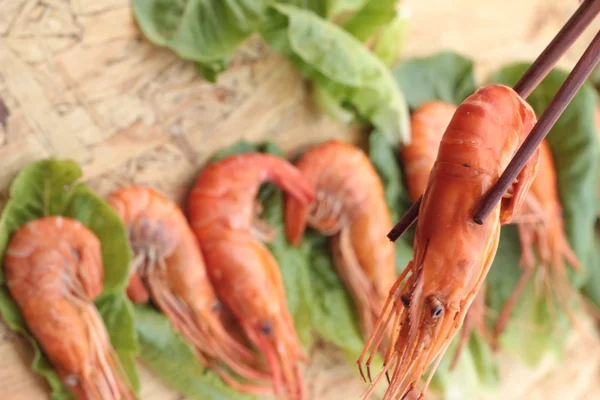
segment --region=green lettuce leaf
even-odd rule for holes
[[[368,153],[371,161],[382,181],[385,196],[394,224],[404,214],[410,205],[410,202],[403,177],[401,172],[397,154],[380,132],[374,131],[369,135],[369,149]],[[401,273],[413,256],[413,251],[412,242],[403,235],[400,239],[395,242],[396,248],[396,266],[398,273]]]
[[[128,244],[126,230],[117,214],[100,198],[91,192],[86,185],[78,181],[82,174],[81,169],[74,161],[47,159],[32,163],[23,168],[10,186],[10,197],[0,217],[0,258],[3,258],[12,235],[24,224],[32,220],[52,215],[60,215],[78,220],[90,229],[101,241],[104,272],[103,292],[94,302],[106,326],[112,343],[135,390],[139,390],[139,383],[134,360],[138,350],[137,338],[134,327],[132,306],[124,292],[127,282],[131,254]],[[0,314],[11,329],[27,338],[34,350],[33,370],[45,378],[50,385],[53,400],[72,399],[73,395],[62,383],[53,368],[28,330],[17,305],[12,298],[8,290],[2,269],[0,273]]]
[[[594,240],[594,250],[588,258],[588,265],[593,266],[589,270],[590,273],[588,281],[583,288],[583,293],[590,301],[593,306],[600,312],[600,268],[597,267],[600,266],[600,234],[597,230]]]
[[[439,100],[458,105],[476,90],[473,62],[460,54],[449,51],[443,51],[432,55],[408,59],[401,62],[393,69],[393,74],[405,97],[409,107],[413,110],[428,101]]]
[[[395,64],[404,46],[409,24],[409,18],[407,8],[401,7],[396,10],[396,15],[392,21],[381,29],[377,36],[373,49],[375,55],[382,60],[382,62],[388,66]]]
[[[142,361],[162,379],[172,387],[194,400],[228,400],[232,399],[247,400],[259,399],[260,397],[241,394],[225,384],[217,374],[199,364],[190,345],[173,328],[168,318],[150,305],[134,305],[135,311],[135,321],[139,339]]]
[[[576,95],[547,136],[555,162],[560,200],[564,209],[565,231],[570,244],[583,265],[585,272],[570,275],[574,286],[580,288],[585,284],[590,268],[596,267],[587,263],[594,249],[594,227],[596,216],[599,147],[595,129],[595,117],[597,96],[592,86],[587,82]],[[545,299],[537,299],[531,283],[517,305],[502,342],[505,348],[523,356],[526,361],[536,364],[546,348],[559,356],[565,339],[565,330],[569,327],[563,312],[557,312],[556,323],[551,316]],[[495,288],[489,293],[491,307],[497,311],[505,301],[521,273],[518,263],[520,251],[516,229],[511,225],[502,228],[500,247],[488,278],[489,286]],[[527,99],[539,117],[546,108],[568,75],[566,71],[555,68],[550,73]],[[519,63],[504,67],[491,78],[491,82],[514,85],[530,65]],[[531,327],[531,333],[524,335],[524,325]]]
[[[343,123],[350,124],[356,121],[356,117],[352,110],[342,104],[325,89],[318,85],[313,85],[311,95],[317,109],[331,117]]]
[[[207,79],[214,81],[217,74],[225,69],[229,59],[237,48],[252,34],[257,31],[266,8],[276,0],[133,0],[133,12],[137,22],[146,36],[153,44],[171,49],[182,59],[194,61],[199,64],[199,69]]]
[[[596,88],[600,88],[600,65],[599,65],[594,68],[588,79],[591,84]]]
[[[303,76],[320,86],[341,104],[354,107],[361,118],[368,121],[384,134],[389,141],[396,144],[410,139],[410,127],[407,107],[402,94],[385,65],[359,41],[341,28],[319,17],[315,14],[293,6],[279,4],[269,8],[266,20],[262,27],[262,35],[271,47],[282,54],[298,67]]]
[[[396,16],[396,6],[397,0],[373,0],[365,2],[363,6],[351,16],[342,24],[342,28],[359,40],[364,42],[373,35],[383,26],[388,24],[393,21]]]

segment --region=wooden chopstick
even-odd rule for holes
[[[563,84],[528,136],[524,141],[498,180],[492,187],[485,196],[473,219],[476,223],[481,225],[491,212],[493,208],[497,204],[543,140],[591,73],[600,60],[600,31],[599,31]]]
[[[547,75],[562,56],[566,52],[600,12],[600,0],[586,0],[580,6],[550,43],[532,64],[513,88],[522,98],[526,99]]]
[[[600,0],[585,0],[540,55],[531,65],[513,89],[526,99],[552,69],[561,57],[600,12]],[[387,235],[392,242],[396,241],[417,220],[422,198],[422,194],[411,206]],[[496,184],[490,191],[473,219],[478,223],[482,223],[505,192],[509,185],[502,190],[503,186]],[[521,151],[525,141],[519,150],[523,154],[520,156],[529,155],[523,164],[524,165],[546,134],[542,128],[538,128],[538,135],[542,135],[540,141],[530,150],[526,149]],[[552,121],[551,114],[545,118],[552,124],[547,127],[549,132],[559,115]],[[511,165],[510,163],[503,175],[507,180]],[[580,87],[581,83],[573,94],[565,97],[570,101]],[[561,114],[565,109],[555,106],[553,110],[559,110]],[[516,176],[523,166],[516,173],[510,172]],[[586,74],[584,80],[588,77],[590,72]],[[536,143],[532,138],[530,142]],[[514,165],[521,162],[517,160]],[[541,122],[541,117],[536,126]],[[585,53],[589,53],[590,47]],[[528,138],[532,136],[533,131]],[[568,101],[564,106],[568,105]]]

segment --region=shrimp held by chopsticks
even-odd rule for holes
[[[453,104],[442,101],[429,101],[424,103],[411,114],[411,141],[402,147],[401,154],[410,199],[413,203],[423,194],[427,186],[431,170],[434,166],[442,138],[458,107]],[[491,342],[490,336],[485,325],[485,281],[465,316],[462,333],[454,355],[450,364],[450,370],[454,369],[464,348],[468,342],[473,329],[486,340]]]
[[[387,297],[387,293],[397,277],[395,265],[395,246],[381,233],[389,231],[393,226],[389,210],[385,200],[382,183],[374,167],[365,153],[357,147],[337,140],[331,140],[310,148],[295,165],[315,185],[317,193],[314,203],[306,204],[291,196],[286,199],[285,222],[287,236],[293,244],[300,245],[307,223],[312,227],[327,235],[333,235],[332,245],[336,269],[352,294],[359,312],[364,337],[367,338],[371,333]]]
[[[287,302],[281,275],[277,262],[264,244],[259,240],[272,239],[274,232],[262,221],[257,219],[258,204],[256,198],[261,184],[269,181],[274,183],[295,198],[302,204],[309,204],[314,196],[314,189],[302,174],[284,159],[263,153],[247,153],[232,156],[216,162],[202,170],[188,199],[190,221],[205,259],[209,276],[221,298],[232,311],[248,337],[267,358],[274,383],[276,395],[283,396],[285,391],[290,399],[304,399],[304,390],[299,368],[299,361],[305,361],[306,357],[297,337],[292,319],[286,306]]]
[[[27,326],[64,383],[80,400],[109,400],[134,399],[135,395],[112,346],[102,319],[92,301],[102,292],[103,272],[100,241],[91,231],[76,220],[59,216],[52,216],[25,223],[13,236],[8,246],[4,260],[7,283],[10,293],[19,306]]]
[[[444,133],[420,208],[414,244],[414,256],[391,289],[375,330],[369,339],[358,361],[361,372],[364,358],[371,348],[377,348],[385,329],[392,323],[395,330],[394,340],[387,350],[383,368],[364,395],[368,398],[384,375],[388,376],[390,383],[383,400],[402,399],[412,392],[429,366],[433,365],[418,398],[426,391],[437,368],[449,345],[463,323],[466,314],[484,282],[497,250],[501,224],[509,223],[518,211],[537,171],[539,149],[535,152],[501,201],[481,226],[472,221],[473,215],[483,196],[495,183],[536,122],[535,111],[512,89],[502,85],[490,85],[481,88],[460,105]],[[369,362],[366,369],[370,378]]]
[[[244,378],[269,380],[269,375],[254,369],[252,365],[256,355],[234,339],[222,323],[220,317],[223,309],[209,280],[203,258],[193,233],[184,215],[177,205],[150,188],[140,187],[130,187],[115,191],[106,200],[120,216],[128,230],[130,243],[135,255],[127,294],[134,302],[145,303],[151,298],[161,311],[167,315],[176,330],[194,347],[196,355],[202,364],[213,368],[227,384],[239,391],[262,395],[272,395],[272,388],[239,383],[216,362],[221,361]]]
[[[510,314],[533,272],[537,262],[542,282],[549,290],[554,292],[570,319],[575,323],[575,318],[571,313],[568,305],[569,295],[572,291],[566,271],[565,260],[575,271],[581,271],[580,263],[570,246],[564,232],[562,209],[559,198],[556,173],[550,147],[545,139],[540,145],[539,170],[532,184],[528,195],[516,219],[522,251],[521,265],[525,270],[499,315],[496,325],[495,336],[496,340],[505,329]],[[534,251],[534,244],[537,251],[537,260]]]

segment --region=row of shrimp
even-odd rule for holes
[[[173,326],[195,349],[200,362],[218,373],[222,380],[240,392],[298,400],[306,398],[300,367],[307,359],[297,336],[292,318],[287,308],[284,287],[278,264],[264,243],[274,238],[273,230],[257,215],[261,208],[256,196],[262,183],[272,182],[301,204],[309,204],[314,196],[313,188],[297,169],[282,158],[262,153],[247,153],[229,157],[211,164],[201,171],[187,200],[189,221],[177,205],[150,188],[136,187],[120,189],[109,196],[108,201],[122,218],[129,232],[129,239],[135,255],[128,291],[130,298],[139,303],[151,301],[169,318]],[[227,369],[239,376],[233,376]]]
[[[360,371],[366,358],[367,376],[371,382],[370,365],[376,353],[384,353],[384,365],[363,397],[368,398],[384,374],[390,382],[383,399],[422,398],[448,346],[463,324],[463,339],[468,337],[471,326],[484,333],[484,282],[498,247],[501,225],[518,221],[523,249],[523,266],[529,271],[533,268],[532,243],[538,246],[541,262],[556,275],[564,272],[563,257],[574,267],[578,264],[557,221],[561,206],[555,188],[551,155],[545,146],[536,152],[483,226],[470,220],[481,196],[493,185],[535,123],[535,112],[512,89],[498,84],[483,87],[457,107],[440,103],[426,104],[412,115],[414,141],[402,153],[411,198],[423,195],[414,244],[414,257],[399,275],[395,268],[395,246],[384,235],[393,227],[380,178],[362,149],[333,139],[308,149],[294,165],[279,157],[261,153],[238,154],[210,164],[201,171],[188,198],[188,219],[177,205],[150,188],[132,187],[117,190],[106,199],[125,223],[134,254],[127,293],[134,303],[152,302],[193,347],[200,362],[215,371],[227,383],[241,392],[299,399],[307,397],[299,365],[306,360],[286,304],[286,297],[278,264],[264,243],[274,238],[274,232],[259,216],[258,190],[264,182],[272,182],[285,192],[285,232],[290,244],[299,245],[307,227],[330,237],[335,267],[354,299],[366,345],[358,361]],[[100,291],[102,271],[99,241],[78,222],[59,217],[52,217],[23,226],[11,240],[5,261],[9,286],[26,319],[49,320],[48,325],[29,326],[63,379],[84,399],[134,398],[91,301]],[[79,321],[83,334],[72,340],[64,340],[70,321]],[[35,306],[50,299],[66,312]],[[423,386],[418,382],[433,362],[433,366]],[[39,275],[50,274],[52,279],[34,279]]]
[[[381,339],[382,332],[392,326],[394,330],[392,341],[386,353],[383,368],[364,396],[368,397],[384,374],[390,382],[383,399],[405,399],[412,394],[422,398],[450,344],[462,326],[463,330],[452,364],[453,366],[473,329],[496,345],[497,339],[505,327],[508,317],[536,266],[546,286],[555,292],[564,307],[569,289],[565,262],[575,269],[580,268],[578,260],[565,237],[552,155],[548,143],[544,141],[519,174],[501,201],[481,226],[472,221],[472,217],[480,200],[497,180],[535,124],[536,116],[531,106],[510,88],[502,85],[490,85],[481,88],[458,106],[438,101],[425,103],[412,113],[412,142],[401,149],[401,156],[411,200],[423,196],[416,228],[413,258],[392,287],[377,323],[378,330],[371,335],[359,360],[359,369],[370,350],[371,356],[366,363],[367,369]],[[522,250],[521,265],[525,270],[497,320],[494,334],[488,333],[485,324],[485,280],[498,248],[501,224],[517,223]],[[431,366],[427,380],[419,387],[420,379]]]
[[[122,188],[109,195],[107,201],[124,222],[133,253],[127,295],[135,303],[151,302],[167,316],[175,330],[192,346],[199,362],[217,373],[228,384],[239,391],[256,395],[285,397],[295,400],[306,399],[299,364],[306,359],[287,308],[283,284],[277,262],[262,241],[272,238],[265,224],[258,219],[256,197],[261,184],[269,180],[280,186],[301,205],[310,203],[314,197],[313,188],[297,169],[282,158],[260,153],[251,153],[228,158],[212,164],[201,172],[188,200],[190,223],[177,205],[151,188],[141,187]],[[58,216],[52,216],[25,224],[11,238],[4,261],[8,286],[31,332],[63,381],[79,399],[92,400],[134,399],[135,394],[110,343],[108,333],[92,300],[102,292],[103,270],[100,241],[90,230],[76,220]]]

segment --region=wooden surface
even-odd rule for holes
[[[212,152],[241,138],[252,140],[271,138],[288,150],[333,137],[356,141],[360,133],[315,114],[307,96],[307,88],[294,69],[254,38],[239,51],[228,72],[214,85],[201,80],[192,64],[180,61],[168,51],[154,47],[143,38],[133,22],[128,0],[0,0],[0,96],[9,112],[7,119],[0,116],[0,188],[3,197],[14,174],[28,162],[47,156],[73,157],[82,165],[86,179],[102,196],[118,186],[136,183],[153,186],[177,200],[181,200],[202,163]],[[578,0],[427,0],[408,0],[412,15],[411,35],[405,54],[427,54],[447,47],[476,59],[478,77],[506,62],[535,59],[577,6]],[[502,363],[503,384],[498,399],[600,399],[600,342],[597,337],[574,336],[559,368],[549,372],[547,364],[532,372],[507,360]],[[29,370],[32,355],[27,345],[0,322],[0,399],[48,399],[46,385]],[[307,373],[312,399],[357,399],[363,386],[356,376],[356,369],[343,363],[341,356],[331,349],[316,352]],[[181,398],[140,365],[143,386],[142,399],[168,400]],[[572,66],[600,25],[596,23],[560,63],[564,66]]]

